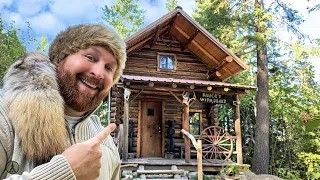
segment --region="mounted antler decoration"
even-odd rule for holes
[[[190,93],[188,92],[183,92],[182,95],[183,98],[182,103],[185,105],[189,106],[190,104],[190,102],[194,101],[196,98],[195,92],[193,92],[193,96],[194,97],[190,98]]]

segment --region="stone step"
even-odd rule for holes
[[[137,174],[178,174],[182,175],[184,174],[184,170],[137,170]]]
[[[165,179],[161,178],[162,179],[151,179],[154,180],[189,180],[187,178],[173,179],[174,178],[169,179]],[[146,180],[144,179],[138,178],[135,180]]]

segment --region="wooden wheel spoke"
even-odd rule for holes
[[[222,138],[225,137],[226,133],[225,133],[221,136],[220,137],[217,141],[219,141],[217,142],[221,141]]]
[[[231,139],[225,139],[223,140],[222,140],[218,143],[220,144],[229,140]]]
[[[219,133],[217,135],[216,140],[219,141],[220,137],[221,129],[219,127]]]
[[[220,159],[224,159],[221,157],[221,153],[218,153],[218,154],[220,158]],[[216,149],[217,147],[217,151],[219,149],[220,150],[217,146]]]
[[[209,159],[212,159],[212,155],[214,154],[214,158],[216,158],[217,153],[216,148],[217,147],[213,146],[213,151]],[[213,152],[214,152],[214,153],[213,154]]]
[[[232,144],[223,144],[219,143],[219,146],[232,146]]]
[[[227,159],[228,155],[224,153],[226,152],[222,151],[219,147],[217,147],[220,151],[221,153],[218,154],[220,155],[222,152]]]
[[[208,153],[212,152],[212,151],[214,148],[214,146],[210,147],[212,148],[202,157],[206,157],[208,154]]]
[[[204,140],[212,144],[214,143],[211,138],[207,135],[205,135],[209,138],[208,139],[206,138],[201,138]],[[207,140],[209,139],[210,141]]]
[[[203,148],[202,151],[204,151],[205,150],[213,147],[213,145],[210,145],[210,146]]]
[[[219,147],[219,149],[222,149],[227,151],[228,152],[232,150],[226,148],[219,145],[216,147]]]
[[[210,139],[211,136],[214,143],[214,135],[212,135],[212,133],[210,129],[209,128],[210,136],[210,137],[208,136]]]

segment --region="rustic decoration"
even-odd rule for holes
[[[172,83],[172,87],[175,88],[177,88],[177,84],[176,83]]]

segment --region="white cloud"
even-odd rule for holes
[[[4,11],[2,15],[2,19],[4,23],[8,25],[12,23],[14,23],[15,26],[19,28],[22,28],[24,24],[24,20],[22,16],[19,13],[13,12]]]
[[[1,0],[0,3],[0,9],[2,12],[2,9],[11,5],[13,1],[14,0]]]
[[[44,10],[47,3],[47,1],[45,0],[18,0],[20,1],[16,1],[17,11],[18,12],[23,16],[27,16],[27,17],[35,15],[41,11]]]
[[[60,19],[69,24],[85,23],[94,22],[101,22],[102,20],[103,13],[101,9],[104,5],[110,5],[110,1],[106,1],[102,2],[98,0],[86,1],[71,0],[66,3],[65,4],[65,0],[56,0],[49,5],[52,12],[52,13],[56,15],[58,19]]]
[[[140,8],[146,10],[145,14],[144,25],[146,26],[150,24],[154,21],[162,16],[167,13],[167,10],[165,8],[165,1],[155,1],[152,3],[151,4],[149,0],[140,0],[139,3]]]
[[[36,36],[43,35],[51,36],[56,34],[64,28],[65,28],[65,24],[61,22],[57,19],[55,15],[49,12],[46,12],[33,17],[32,17],[29,21],[34,32],[35,32]]]

